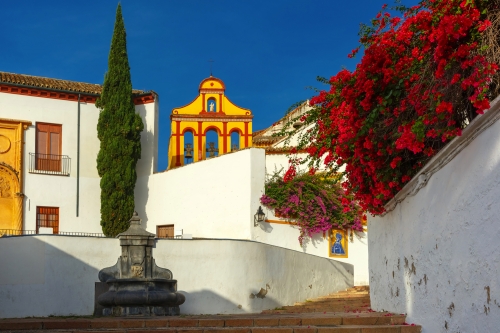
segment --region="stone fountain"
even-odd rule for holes
[[[102,269],[99,273],[99,281],[108,283],[109,289],[98,297],[97,302],[104,307],[103,316],[155,316],[180,315],[179,305],[183,304],[185,300],[184,295],[177,292],[177,281],[172,279],[172,272],[167,269],[158,267],[155,262],[152,253],[155,235],[146,231],[141,225],[141,220],[135,211],[130,221],[130,226],[128,230],[118,235],[122,253],[115,265]]]

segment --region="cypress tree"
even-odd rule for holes
[[[96,104],[100,111],[97,127],[98,137],[100,141],[100,148],[97,159],[97,167],[100,178],[101,196],[101,224],[104,235],[115,236],[128,228],[128,222],[134,211],[134,191],[136,180],[136,164],[141,155],[140,134],[143,129],[142,119],[135,111],[135,107],[133,102],[131,76],[126,47],[126,33],[120,3],[117,7],[115,25],[108,60],[108,70],[105,76],[102,92]]]

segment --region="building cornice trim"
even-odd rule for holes
[[[27,96],[32,97],[37,97],[71,101],[78,102],[78,95],[80,95],[80,102],[87,103],[95,103],[97,99],[100,95],[91,93],[72,91],[60,90],[23,85],[0,83],[0,92]],[[134,104],[139,105],[152,103],[156,100],[154,95],[151,91],[150,93],[142,94],[138,96],[134,96]]]
[[[208,122],[212,121],[213,122],[251,122],[253,118],[253,116],[229,116],[227,115],[219,117],[210,117],[206,116],[200,117],[200,115],[187,116],[185,115],[171,115],[171,120],[173,121],[177,121]]]

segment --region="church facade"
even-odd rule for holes
[[[196,162],[222,154],[252,146],[252,122],[253,116],[250,110],[238,106],[231,102],[225,94],[225,85],[223,81],[210,75],[200,83],[197,97],[187,105],[173,109],[171,115],[171,133],[169,147],[169,169],[175,168],[190,162]],[[215,132],[217,138],[212,142],[207,142],[207,134],[210,130]],[[188,143],[185,138],[189,132],[193,142]]]

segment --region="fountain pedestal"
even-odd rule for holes
[[[152,250],[154,243],[154,234],[148,232],[142,228],[141,221],[135,211],[130,221],[130,226],[128,230],[118,235],[122,250],[122,254],[115,265],[101,270],[99,274],[99,281],[109,284],[109,290],[98,297],[97,301],[104,307],[103,316],[153,316],[180,315],[179,305],[184,304],[185,296],[177,292],[177,281],[172,279],[172,271],[157,266],[152,255]]]

